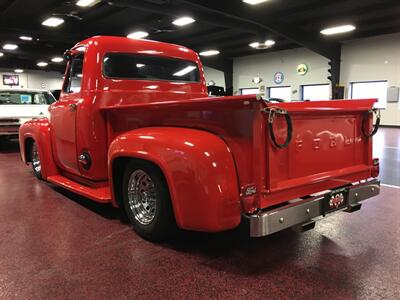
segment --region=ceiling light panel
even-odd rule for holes
[[[255,5],[269,1],[270,0],[242,0],[243,2],[251,5]]]
[[[14,72],[17,73],[22,73],[25,71],[22,69],[15,69]]]
[[[22,36],[18,37],[22,40],[29,41],[33,40],[32,39],[32,37],[28,36]]]
[[[56,17],[50,17],[48,18],[42,22],[42,25],[45,26],[52,27],[56,27],[64,23],[64,19]]]
[[[76,2],[76,5],[82,7],[89,7],[93,6],[101,1],[99,0],[80,0]]]
[[[41,67],[45,67],[49,64],[46,62],[39,62],[38,61],[37,66]]]
[[[0,57],[4,56],[4,53],[0,52]]]
[[[61,57],[54,57],[50,60],[55,63],[59,63],[63,61],[64,59]]]
[[[182,17],[180,18],[179,18],[173,21],[172,23],[177,26],[184,26],[192,23],[196,21],[193,18],[189,17]]]
[[[357,28],[353,25],[347,24],[349,25],[344,25],[340,26],[332,27],[321,30],[320,33],[324,35],[331,35],[343,33],[352,31],[356,29]]]
[[[135,31],[137,32],[133,32],[127,35],[128,38],[133,39],[142,39],[148,36],[149,34],[147,32],[141,31]]]
[[[212,56],[220,54],[220,51],[216,50],[209,50],[205,51],[198,53],[202,56]]]
[[[3,47],[3,49],[8,50],[16,50],[18,47],[18,45],[14,44],[4,44]]]

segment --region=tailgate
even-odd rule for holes
[[[367,112],[372,109],[375,99],[365,100],[339,100],[308,102],[299,102],[272,104],[268,104],[268,107],[276,107],[286,110],[291,118],[293,129],[291,142],[284,148],[277,147],[272,141],[268,128],[266,128],[266,170],[264,195],[266,195],[265,202],[261,203],[262,207],[278,203],[302,196],[328,189],[342,186],[371,177],[372,163],[372,145],[371,138],[365,137],[362,131],[363,122],[366,130],[370,130],[372,125],[371,117]],[[277,143],[283,144],[287,133],[287,125],[284,117],[276,116],[273,123],[273,130]],[[264,122],[268,122],[268,113],[266,113]]]

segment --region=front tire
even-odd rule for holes
[[[124,208],[130,222],[133,226],[134,230],[141,236],[151,241],[160,242],[168,239],[176,232],[177,228],[175,220],[168,187],[165,179],[162,173],[159,169],[149,162],[132,160],[125,170],[123,180],[123,202]]]
[[[42,180],[41,165],[40,155],[38,147],[36,142],[34,141],[31,146],[31,153],[30,153],[32,169],[34,174],[38,179]]]

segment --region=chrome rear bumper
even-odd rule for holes
[[[292,202],[284,206],[274,209],[266,211],[262,211],[256,214],[249,216],[250,220],[250,236],[255,237],[265,236],[293,226],[307,223],[318,217],[325,216],[326,213],[323,205],[323,201],[326,196],[331,194],[332,190],[323,194],[303,200]],[[347,206],[333,212],[346,210],[345,211],[351,212],[359,209],[361,205],[359,202],[372,197],[378,195],[380,191],[380,182],[374,179],[365,183],[351,186],[343,189],[347,194]]]

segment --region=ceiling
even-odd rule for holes
[[[217,49],[222,53],[216,57],[202,59],[207,66],[208,61],[226,59],[253,54],[299,47],[306,47],[324,56],[336,55],[331,50],[346,40],[390,33],[400,32],[400,0],[272,0],[253,6],[238,0],[118,0],[101,1],[94,6],[85,8],[76,6],[75,1],[45,0],[36,1],[28,0],[0,0],[0,39],[1,45],[8,43],[18,44],[18,49],[13,51],[1,50],[4,54],[0,59],[0,67],[7,68],[40,69],[35,65],[39,61],[46,61],[50,64],[43,69],[62,71],[64,66],[49,61],[53,57],[62,55],[65,50],[84,38],[95,35],[114,35],[125,36],[132,31],[143,30],[150,33],[148,38],[161,41],[181,44],[198,51]],[[353,24],[358,28],[353,32],[327,37],[320,35],[320,30],[326,27],[349,23]],[[66,22],[57,28],[43,27],[40,22],[52,15],[64,18]],[[265,50],[255,50],[248,46],[250,42],[272,39],[277,42],[272,48]],[[175,19],[182,16],[191,16],[197,21],[187,26],[178,27],[170,23]],[[33,37],[33,41],[24,41],[19,39],[20,34]]]

